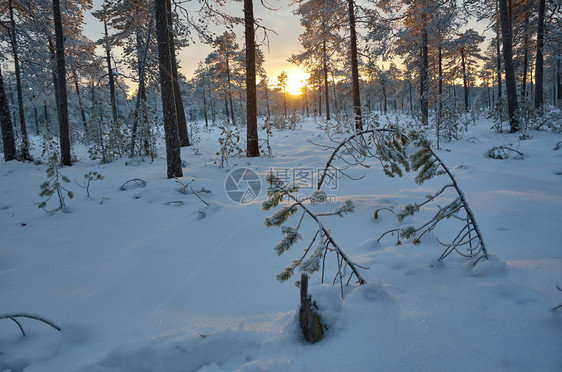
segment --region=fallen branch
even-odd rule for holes
[[[26,318],[36,320],[46,324],[60,332],[61,328],[53,322],[47,319],[34,315],[22,313],[15,313],[17,314],[12,314],[0,315],[0,319],[9,319],[11,320],[17,324],[23,336],[25,336],[25,332],[21,324],[16,318]]]

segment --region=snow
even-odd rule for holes
[[[39,185],[46,180],[45,166],[12,161],[0,164],[0,315],[23,312],[42,316],[62,326],[61,333],[35,320],[21,319],[26,337],[10,319],[0,319],[0,370],[24,371],[373,371],[499,371],[559,371],[562,367],[562,310],[551,310],[562,302],[562,257],[562,151],[552,150],[562,135],[545,132],[529,132],[532,138],[519,142],[518,135],[493,133],[489,120],[478,121],[461,140],[445,144],[438,154],[454,174],[474,213],[491,257],[474,267],[472,261],[453,254],[437,263],[442,250],[435,237],[450,232],[445,229],[424,237],[420,245],[396,244],[394,236],[376,240],[384,231],[400,226],[392,214],[382,211],[376,221],[372,213],[381,206],[397,210],[406,204],[423,201],[426,194],[436,191],[443,181],[434,179],[418,187],[410,173],[401,178],[387,178],[376,163],[370,169],[350,169],[353,176],[366,175],[360,180],[339,179],[336,190],[327,190],[340,204],[351,198],[356,210],[343,217],[326,217],[322,220],[351,258],[370,269],[361,271],[368,285],[346,287],[344,300],[339,285],[321,284],[318,272],[310,278],[310,291],[328,328],[324,340],[311,346],[300,337],[297,320],[299,291],[294,285],[297,275],[282,285],[274,277],[301,254],[315,228],[311,223],[302,227],[303,240],[279,257],[272,248],[282,239],[281,228],[264,226],[263,220],[275,212],[259,208],[265,197],[265,181],[258,199],[241,205],[231,201],[223,188],[229,172],[241,166],[254,170],[263,180],[270,168],[322,168],[330,154],[307,142],[327,143],[326,135],[308,118],[297,131],[275,131],[272,138],[273,158],[233,158],[224,170],[213,163],[218,146],[219,131],[201,132],[197,151],[183,147],[184,184],[212,191],[199,195],[210,204],[208,208],[194,194],[180,194],[181,184],[165,178],[165,160],[143,161],[124,158],[103,166],[88,158],[85,147],[76,144],[77,163],[60,171],[70,179],[81,181],[88,171],[99,171],[105,179],[90,183],[90,196],[73,182],[67,186],[76,194],[65,210],[50,214],[39,209]],[[496,160],[485,157],[491,147],[509,143],[517,144],[525,159]],[[135,177],[146,181],[145,187],[131,183],[122,191],[119,187]],[[39,138],[33,138],[35,157],[40,155]],[[422,222],[423,214],[405,222]]]

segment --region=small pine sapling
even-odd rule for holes
[[[262,145],[259,146],[261,155],[263,157],[273,157],[272,151],[270,143],[270,139],[273,135],[272,131],[272,127],[269,118],[266,118],[264,124],[261,129],[265,132],[267,138],[258,140],[266,145],[265,146],[265,151]]]
[[[348,275],[347,268],[351,271],[348,278],[347,283],[355,276],[359,284],[366,284],[365,280],[360,274],[359,269],[367,269],[355,262],[346,254],[323,223],[320,217],[333,216],[342,216],[353,211],[354,206],[350,199],[331,212],[323,213],[315,213],[312,208],[326,201],[327,197],[325,191],[321,190],[314,191],[309,197],[302,197],[298,195],[299,187],[294,185],[285,185],[281,179],[272,173],[266,176],[268,199],[262,203],[262,208],[267,211],[277,207],[283,200],[287,199],[288,204],[280,208],[271,216],[266,218],[264,222],[267,227],[276,226],[281,227],[284,237],[274,248],[278,255],[283,254],[299,241],[303,239],[300,231],[304,218],[307,217],[314,221],[318,227],[312,238],[300,258],[296,259],[280,273],[276,277],[281,283],[289,280],[297,269],[302,272],[313,273],[319,271],[322,267],[322,283],[324,280],[326,255],[330,252],[335,252],[337,260],[337,271],[332,283],[339,281],[343,293],[343,282]],[[301,212],[295,227],[284,225],[288,220],[300,211]]]
[[[75,182],[78,186],[83,188],[86,189],[88,199],[90,196],[89,189],[91,182],[101,180],[105,179],[104,178],[99,172],[95,171],[91,171],[84,175],[84,178],[87,180],[83,183],[79,183],[79,182],[75,180]]]
[[[440,244],[447,247],[437,261],[441,261],[454,251],[463,257],[476,258],[475,264],[482,259],[487,259],[488,255],[482,235],[467,201],[454,176],[432,149],[428,140],[418,132],[412,130],[408,136],[411,142],[417,150],[409,156],[411,168],[418,173],[415,178],[416,183],[420,185],[431,178],[442,175],[447,175],[450,181],[435,193],[426,196],[427,200],[419,204],[409,204],[396,214],[398,221],[402,222],[406,217],[413,216],[423,207],[435,201],[449,189],[453,189],[455,195],[452,201],[448,202],[443,206],[437,206],[437,212],[427,221],[418,227],[408,226],[387,231],[378,238],[378,242],[386,235],[390,233],[398,233],[400,238],[409,239],[415,244],[419,244],[423,236],[432,231],[441,222],[451,218],[461,221],[460,228],[451,242],[443,242],[437,239]]]
[[[245,151],[239,144],[241,139],[239,131],[235,128],[229,129],[224,126],[220,127],[222,131],[219,140],[218,140],[221,147],[216,154],[215,165],[220,159],[219,167],[223,168],[228,165],[228,160],[233,156],[241,156]]]
[[[57,152],[52,152],[49,158],[49,161],[46,173],[48,180],[41,184],[39,196],[46,198],[38,206],[38,208],[42,208],[47,212],[53,212],[66,207],[64,193],[71,199],[73,198],[73,193],[64,187],[62,183],[70,183],[70,180],[65,176],[60,173],[60,164],[58,154]],[[60,205],[54,210],[46,210],[47,202],[56,194]]]

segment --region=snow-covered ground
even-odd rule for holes
[[[12,161],[0,164],[0,314],[23,313],[40,315],[60,325],[61,333],[35,320],[20,319],[27,335],[23,338],[16,324],[8,319],[0,319],[0,370],[21,371],[377,371],[562,371],[562,310],[551,310],[562,302],[562,253],[562,150],[553,150],[562,135],[545,132],[530,132],[531,139],[519,142],[518,135],[494,133],[489,121],[478,121],[461,140],[446,144],[438,153],[453,172],[476,217],[491,257],[473,268],[472,261],[452,254],[439,264],[435,263],[442,250],[434,234],[423,238],[421,245],[401,244],[389,236],[376,241],[383,232],[399,225],[392,214],[382,212],[376,221],[372,216],[377,207],[399,208],[407,203],[418,202],[444,184],[437,178],[419,187],[410,173],[401,178],[387,178],[376,164],[370,169],[351,169],[352,176],[366,176],[356,181],[344,178],[330,192],[340,202],[352,198],[357,209],[343,218],[327,217],[323,221],[349,255],[370,268],[362,272],[369,284],[348,288],[342,301],[339,286],[321,285],[319,273],[311,276],[311,293],[328,328],[324,340],[311,346],[300,337],[297,320],[299,290],[293,284],[298,275],[282,285],[274,276],[301,254],[313,226],[303,232],[306,238],[279,258],[272,247],[282,238],[280,228],[266,228],[262,220],[270,214],[259,207],[265,198],[264,182],[258,199],[244,204],[233,203],[225,192],[225,179],[232,170],[243,166],[254,170],[262,180],[269,170],[322,168],[330,154],[307,142],[327,143],[326,135],[310,119],[297,131],[275,131],[272,140],[274,158],[232,159],[224,170],[214,164],[219,132],[200,133],[201,142],[181,151],[185,162],[183,183],[197,191],[205,188],[212,193],[200,193],[208,207],[193,194],[179,194],[180,183],[166,179],[165,160],[139,161],[125,158],[103,166],[88,158],[86,149],[77,145],[78,163],[60,171],[72,180],[73,199],[67,199],[67,210],[49,214],[40,209],[39,185],[46,180],[45,166]],[[510,142],[526,155],[523,160],[496,160],[485,157],[489,148]],[[90,184],[91,198],[74,182],[90,171],[99,171],[105,178]],[[125,191],[119,189],[126,181],[137,178],[146,181],[144,189],[131,182]],[[424,213],[407,222],[421,223]],[[35,138],[34,154],[39,156],[40,146]],[[47,207],[57,207],[53,199]]]

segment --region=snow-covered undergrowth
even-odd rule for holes
[[[302,242],[279,258],[272,247],[282,238],[278,229],[267,229],[262,222],[270,213],[259,208],[265,197],[265,175],[270,171],[321,169],[329,154],[305,141],[326,142],[326,137],[310,119],[297,131],[275,131],[271,140],[274,158],[232,159],[224,170],[215,165],[219,131],[203,133],[197,150],[183,148],[184,170],[184,194],[180,183],[165,178],[165,159],[142,162],[125,158],[103,166],[88,159],[86,148],[76,146],[77,164],[59,171],[70,179],[74,198],[66,200],[66,208],[51,215],[38,208],[40,185],[46,180],[45,165],[15,162],[0,163],[0,315],[23,312],[40,315],[62,326],[61,332],[29,319],[20,320],[27,334],[24,338],[13,321],[0,319],[0,370],[53,371],[394,371],[418,370],[437,371],[560,370],[562,366],[562,310],[552,311],[562,300],[556,285],[562,285],[562,152],[554,150],[562,135],[545,132],[529,132],[532,138],[521,142],[518,148],[525,156],[523,160],[487,158],[490,147],[517,142],[517,135],[491,133],[489,121],[477,121],[462,140],[446,144],[438,153],[457,178],[482,230],[491,258],[473,267],[473,262],[454,255],[436,264],[442,250],[436,239],[448,231],[436,231],[415,245],[389,237],[376,242],[381,233],[399,225],[393,215],[381,213],[376,221],[372,213],[381,206],[396,210],[409,203],[418,202],[441,185],[437,179],[418,187],[409,174],[401,178],[387,178],[376,164],[370,169],[349,169],[353,176],[366,176],[357,182],[342,177],[329,193],[336,201],[354,200],[355,213],[325,221],[348,255],[370,269],[361,272],[369,284],[345,289],[345,299],[341,299],[339,286],[321,285],[319,273],[311,277],[311,293],[328,328],[325,339],[314,345],[306,344],[299,334],[297,320],[299,291],[290,281],[281,285],[274,276],[302,253]],[[230,171],[241,166],[254,170],[262,180],[261,194],[256,200],[241,205],[231,201],[225,191],[225,181]],[[104,178],[89,185],[90,198],[78,185],[90,171],[98,171]],[[424,219],[423,213],[404,222],[417,224]],[[123,183],[140,178],[147,184],[131,182],[121,190]],[[40,153],[39,138],[34,141],[35,156]],[[191,188],[199,194],[209,206],[191,192]]]

